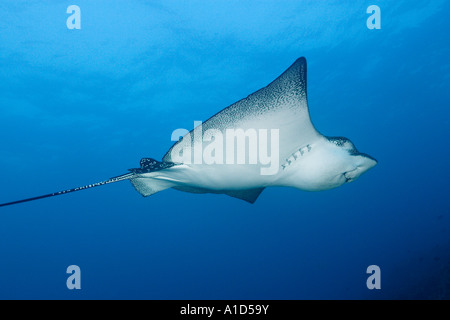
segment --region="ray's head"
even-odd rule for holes
[[[333,145],[338,148],[344,155],[342,163],[336,163],[340,168],[340,172],[338,169],[338,176],[337,178],[342,184],[354,181],[355,180],[364,173],[375,166],[377,164],[377,160],[370,156],[364,153],[360,153],[356,148],[354,144],[348,139],[343,137],[327,137],[327,140]]]
[[[354,181],[364,173],[375,166],[377,162],[374,158],[364,153],[360,153],[349,139],[341,137],[324,137],[317,142],[302,148],[291,157],[287,161],[283,166],[285,174],[280,176],[281,181],[280,185],[295,187],[302,190],[311,191],[321,191],[335,188],[347,183]]]

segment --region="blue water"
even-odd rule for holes
[[[330,191],[310,193],[288,188],[266,189],[254,205],[222,195],[198,195],[168,190],[143,199],[127,181],[81,192],[0,209],[0,298],[81,299],[341,299],[450,298],[449,114],[450,86],[450,39],[448,35],[449,1],[233,1],[91,1],[4,1],[0,2],[0,89],[1,185],[0,202],[6,202],[97,182],[126,172],[146,156],[160,159],[171,145],[170,136],[174,128],[192,129],[195,120],[205,120],[225,107],[271,82],[302,55],[308,60],[308,97],[312,120],[322,134],[349,137],[360,151],[375,157],[380,163],[354,182]],[[72,264],[81,267],[81,290],[66,289],[66,268]],[[368,30],[366,7],[375,4],[381,8],[381,30]],[[81,8],[81,30],[68,30],[66,7],[74,4]],[[367,266],[378,265],[381,270],[381,290],[367,290]]]

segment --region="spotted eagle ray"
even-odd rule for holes
[[[141,159],[139,168],[129,169],[128,173],[93,184],[32,198],[1,204],[1,207],[65,194],[125,180],[130,180],[135,189],[145,197],[169,188],[192,193],[207,193],[224,194],[253,203],[265,188],[278,186],[295,188],[308,191],[319,191],[335,188],[352,181],[377,164],[377,160],[366,154],[360,153],[349,139],[341,137],[327,137],[317,132],[310,119],[307,100],[306,58],[301,57],[280,76],[267,86],[224,109],[202,124],[200,132],[195,128],[172,146],[161,161],[149,158]],[[271,142],[277,152],[276,169],[273,174],[262,174],[263,163],[228,162],[216,161],[212,163],[181,161],[180,154],[192,154],[205,152],[211,145],[199,143],[206,139],[204,133],[213,130],[216,140],[219,136],[224,137],[229,130],[240,130],[245,133],[252,129],[256,132],[275,132],[278,139]],[[251,158],[255,149],[248,148],[244,158]]]

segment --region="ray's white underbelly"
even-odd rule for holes
[[[274,178],[270,176],[265,176],[260,174],[260,166],[254,165],[181,165],[155,173],[152,178],[174,182],[174,186],[186,186],[205,189],[218,190],[236,190],[258,188],[262,186],[268,186]]]

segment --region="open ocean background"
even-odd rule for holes
[[[138,166],[141,157],[161,158],[172,144],[169,137],[176,128],[192,129],[195,120],[205,120],[227,106],[271,82],[302,55],[308,60],[308,95],[311,117],[317,129],[325,135],[349,137],[360,151],[375,157],[380,163],[355,182],[330,191],[311,193],[285,188],[266,189],[254,205],[222,195],[197,195],[168,190],[144,199],[126,181],[86,191],[0,209],[0,299],[433,299],[450,298],[450,235],[449,164],[450,38],[448,32],[449,0],[383,1],[222,1],[115,1],[111,0],[31,1],[0,1],[0,153],[1,183],[0,202],[7,202],[97,182]],[[66,267],[77,264],[81,269],[81,291],[66,289]],[[366,268],[374,264],[381,267],[381,290],[368,291]],[[67,6],[74,4],[81,8],[81,31],[66,28]],[[381,7],[381,30],[369,30],[366,25],[368,5]]]

